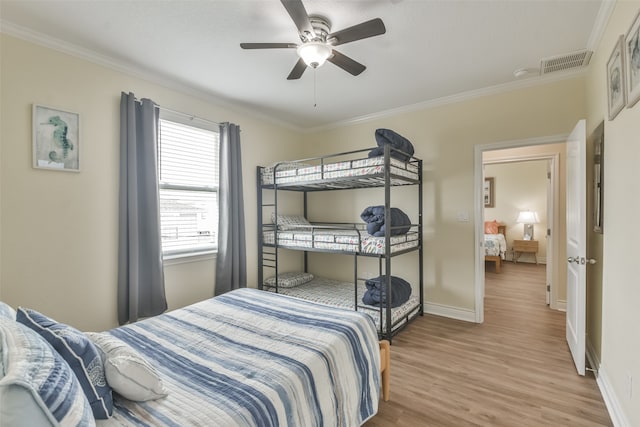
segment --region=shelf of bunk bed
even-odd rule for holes
[[[420,176],[421,160],[412,156],[407,156],[409,160],[400,160],[393,155],[407,155],[402,152],[391,148],[386,155],[374,157],[367,157],[368,148],[359,150],[292,161],[279,162],[270,167],[258,167],[259,184],[262,188],[304,192],[383,187],[386,185],[386,171],[389,171],[390,186],[397,186],[416,185],[420,183]]]
[[[411,229],[407,233],[390,236],[390,253],[374,250],[383,244],[386,249],[385,236],[375,237],[368,234],[364,224],[358,223],[344,223],[331,226],[314,224],[310,227],[293,227],[287,230],[277,230],[278,240],[276,244],[274,236],[276,232],[274,224],[263,224],[262,245],[266,247],[312,252],[323,252],[370,257],[396,256],[421,249],[419,229],[419,224],[410,224]],[[281,235],[287,236],[282,239]]]
[[[303,184],[294,182],[292,183],[266,184],[262,184],[263,188],[268,189],[272,189],[276,187],[281,190],[310,192],[315,191],[325,191],[351,189],[370,188],[385,187],[385,173],[378,173],[376,174],[362,175],[357,177],[345,178],[346,177],[327,178],[304,182]],[[398,186],[415,185],[419,183],[418,180],[391,173],[391,186]]]

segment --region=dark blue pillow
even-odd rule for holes
[[[369,152],[368,157],[376,157],[384,154],[384,144],[390,144],[392,148],[403,151],[404,153],[397,152],[392,150],[391,152],[391,156],[406,162],[410,160],[414,153],[414,148],[411,142],[406,138],[392,130],[381,128],[375,131],[375,137],[378,147]]]
[[[363,295],[362,300],[365,304],[375,306],[386,305],[387,301],[385,276],[379,276],[377,277],[366,280],[365,283],[367,289]],[[390,306],[393,308],[398,307],[407,302],[411,296],[412,290],[411,285],[403,279],[396,276],[390,276],[391,286],[391,291]]]
[[[112,414],[113,410],[112,391],[106,381],[103,364],[99,353],[95,346],[86,335],[71,326],[59,323],[34,310],[18,308],[16,320],[40,334],[58,352],[71,368],[78,380],[91,407],[95,419],[108,419]]]

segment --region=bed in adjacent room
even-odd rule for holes
[[[491,262],[495,262],[495,269],[496,273],[501,273],[501,262],[505,259],[507,247],[506,237],[505,239],[506,226],[494,220],[495,221],[486,221],[484,227],[485,234],[484,235],[484,239],[485,261]]]

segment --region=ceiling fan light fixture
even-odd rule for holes
[[[298,54],[309,67],[316,68],[322,66],[331,55],[332,51],[331,47],[325,43],[317,41],[310,41],[299,46],[297,49]]]

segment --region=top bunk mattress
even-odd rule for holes
[[[318,165],[312,165],[296,162],[283,162],[271,167],[265,167],[261,169],[261,185],[274,185],[274,180],[277,185],[309,184],[313,182],[332,181],[338,179],[362,177],[365,181],[367,176],[383,174],[385,169],[385,156],[375,157],[329,163]],[[397,185],[406,184],[405,179],[414,180],[419,180],[418,168],[416,164],[411,162],[406,162],[390,157],[390,171],[392,175],[392,184]]]

